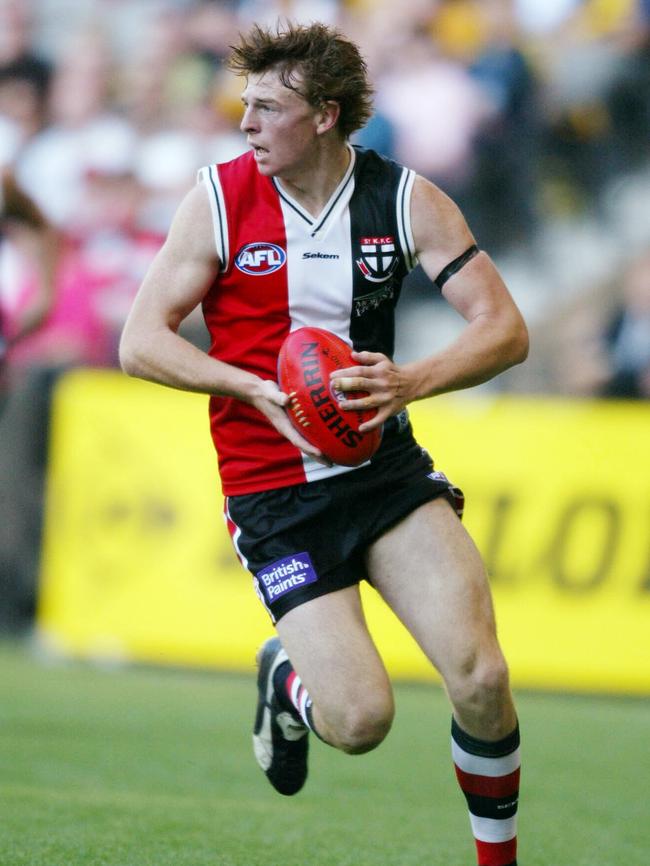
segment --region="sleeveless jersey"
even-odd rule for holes
[[[215,242],[222,268],[203,300],[203,312],[211,340],[210,355],[266,379],[277,380],[277,357],[284,338],[291,330],[308,325],[332,330],[356,350],[380,351],[392,358],[394,347],[394,314],[404,276],[416,263],[410,220],[410,199],[415,173],[366,149],[350,147],[351,159],[345,175],[318,217],[312,216],[284,190],[279,180],[259,174],[251,151],[227,163],[203,167],[198,177],[206,185],[211,203]],[[264,415],[250,405],[234,398],[211,396],[210,403],[211,432],[218,456],[223,492],[229,496],[296,484],[350,471],[350,467],[325,467],[308,457],[277,432]]]

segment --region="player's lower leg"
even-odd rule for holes
[[[313,732],[320,737],[315,725],[312,700],[287,657],[276,669],[274,675],[274,686],[281,706],[288,711],[298,716],[303,723]]]
[[[303,787],[307,776],[308,732],[314,727],[311,715],[311,700],[293,670],[279,639],[275,637],[266,641],[258,653],[258,698],[253,737],[253,743],[256,760],[276,790],[284,795],[293,795]]]
[[[518,725],[506,736],[497,741],[487,741],[475,738],[463,731],[457,721],[452,719],[452,754],[457,778],[468,805],[470,821],[477,849],[478,866],[517,866],[517,812],[520,768],[519,735]]]

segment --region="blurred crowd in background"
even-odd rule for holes
[[[36,595],[51,386],[63,371],[80,366],[116,367],[120,330],[147,266],[163,242],[174,211],[202,165],[230,159],[247,149],[239,127],[242,83],[222,68],[230,46],[253,22],[273,25],[281,18],[335,24],[361,45],[376,87],[376,115],[354,140],[408,165],[440,185],[460,204],[481,246],[494,257],[530,326],[533,350],[527,363],[483,387],[491,391],[647,399],[650,393],[650,0],[280,0],[0,0],[0,479],[0,623],[14,628],[30,620]],[[462,324],[416,269],[408,279],[400,309],[403,352],[421,355],[450,340]],[[198,315],[187,324],[186,335],[205,347],[205,333]]]
[[[30,199],[56,234],[58,254],[38,249],[39,224],[3,215],[0,281],[9,378],[16,383],[34,366],[115,365],[117,337],[139,282],[168,229],[173,212],[203,164],[230,159],[247,148],[239,127],[241,82],[222,68],[230,44],[253,22],[274,24],[280,17],[335,23],[361,45],[376,87],[376,115],[355,140],[412,167],[444,188],[461,205],[480,244],[496,258],[536,337],[528,370],[504,378],[499,386],[517,390],[650,397],[650,220],[643,204],[650,199],[650,0],[286,0],[0,0],[0,167]],[[404,326],[412,331],[409,344],[418,351],[435,337],[444,341],[457,325],[445,311],[432,312],[423,325],[419,304],[429,300],[430,288],[416,271],[405,295]],[[43,275],[43,258],[56,274]]]

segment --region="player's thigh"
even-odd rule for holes
[[[392,716],[393,706],[392,691],[386,670],[366,625],[358,586],[354,585],[319,597],[296,607],[283,616],[276,626],[280,638],[293,666],[320,712],[333,724],[349,713],[357,711],[366,716]]]
[[[419,507],[374,543],[367,553],[368,572],[373,583],[388,604],[403,622],[431,661],[445,677],[452,678],[469,669],[479,657],[499,654],[491,595],[484,567],[478,550],[460,521],[444,498],[438,498]]]

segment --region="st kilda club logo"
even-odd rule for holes
[[[244,273],[257,276],[267,275],[281,268],[286,263],[286,253],[280,246],[267,242],[255,242],[244,245],[235,256],[235,266]]]
[[[368,281],[375,283],[383,283],[390,279],[397,266],[398,261],[396,253],[395,240],[393,236],[368,236],[359,239],[360,257],[355,260],[356,264]]]

